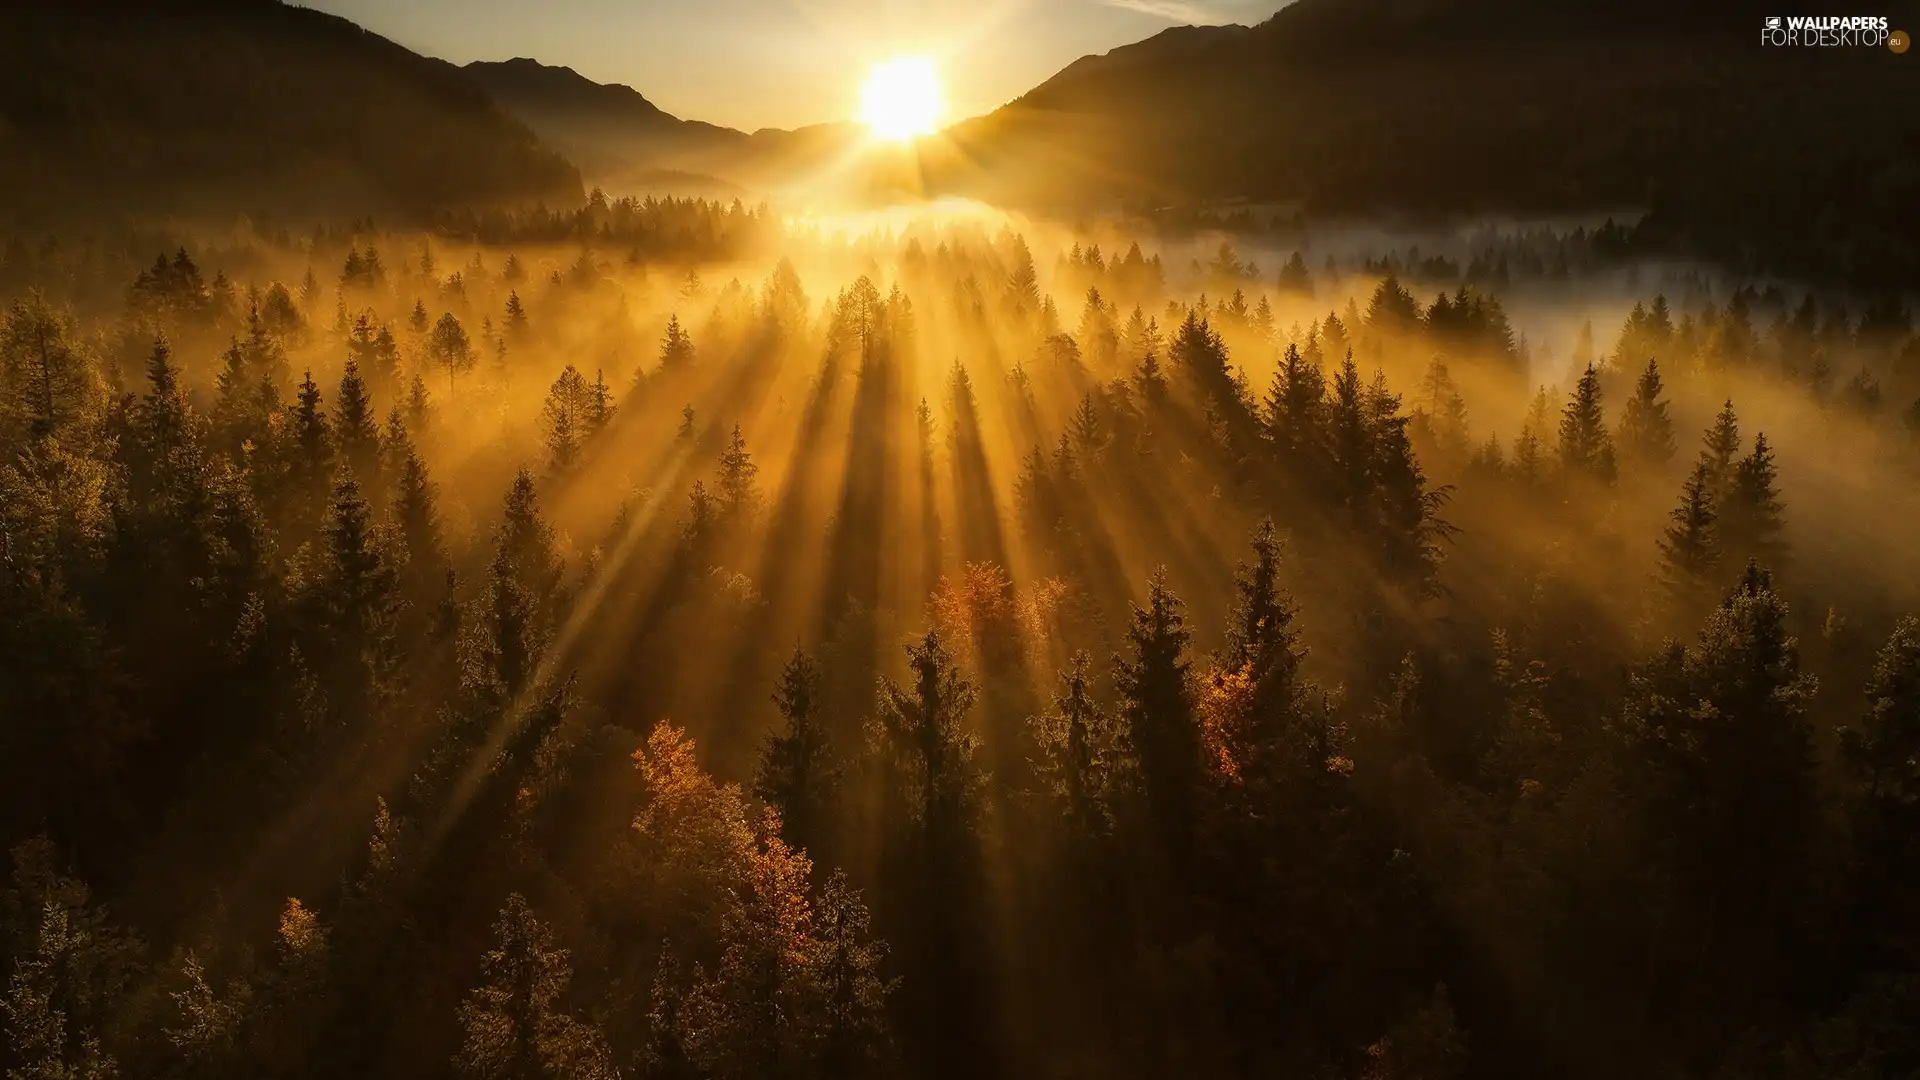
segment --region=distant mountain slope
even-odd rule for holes
[[[861,136],[857,126],[846,124],[823,124],[793,130],[763,129],[752,133],[673,117],[627,85],[596,83],[571,69],[520,57],[509,61],[469,63],[463,70],[498,103],[579,164],[589,181],[619,188],[702,185],[778,188],[802,182],[849,150]]]
[[[0,216],[35,221],[49,217],[115,213],[260,214],[419,213],[445,206],[577,199],[581,191],[577,170],[494,104],[451,64],[425,58],[337,17],[266,0],[59,0],[51,3],[10,4],[0,39],[0,209]]]
[[[496,102],[565,153],[590,176],[628,173],[650,168],[669,167],[688,159],[719,154],[746,144],[748,134],[698,121],[681,120],[663,111],[630,86],[595,83],[570,68],[545,65],[526,57],[504,61],[467,63],[463,71]]]
[[[1763,12],[1748,4],[1503,0],[1298,0],[1258,27],[1173,31],[1096,59],[1082,60],[1003,109],[949,132],[966,164],[941,174],[940,185],[997,198],[1069,202],[1099,196],[1169,201],[1197,197],[1297,201],[1324,213],[1448,215],[1646,209],[1651,229],[1690,249],[1745,263],[1867,281],[1920,283],[1920,256],[1910,218],[1920,201],[1920,59],[1879,49],[1766,49],[1759,44]]]

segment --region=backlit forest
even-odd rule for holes
[[[1630,256],[1615,227],[1490,227],[1424,239],[1191,220],[1062,224],[969,208],[826,220],[734,203],[592,197],[579,210],[446,214],[432,230],[116,230],[11,242],[0,257],[0,976],[0,1064],[9,1080],[272,1077],[695,1078],[1285,1077],[1402,1080],[1559,1076],[1876,1080],[1920,1075],[1920,346],[1902,303]]]

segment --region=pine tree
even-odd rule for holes
[[[1310,477],[1324,447],[1325,381],[1317,365],[1303,355],[1297,345],[1289,344],[1283,354],[1281,365],[1265,403],[1265,424],[1267,437],[1273,445],[1281,467],[1297,478]]]
[[[1279,563],[1282,541],[1271,518],[1264,518],[1255,528],[1251,544],[1256,561],[1238,568],[1234,604],[1230,614],[1223,660],[1228,670],[1238,670],[1253,664],[1264,669],[1271,658],[1283,654],[1291,655],[1297,635],[1293,629],[1294,606],[1278,582]]]
[[[880,966],[887,953],[886,944],[873,937],[870,915],[858,892],[851,887],[844,871],[834,871],[813,905],[814,948],[810,958],[810,974],[820,1009],[813,1027],[818,1053],[815,1076],[854,1079],[881,1074],[891,1052],[891,1034],[888,1027],[888,1001],[895,984],[880,975]]]
[[[964,728],[964,719],[977,698],[975,688],[963,675],[936,631],[930,629],[919,641],[906,646],[913,681],[907,689],[885,678],[880,689],[878,730],[892,769],[894,781],[915,829],[938,849],[956,843],[973,829],[975,801],[982,777],[975,761],[978,740]]]
[[[449,393],[452,397],[456,377],[472,369],[477,358],[468,335],[451,311],[443,314],[435,324],[426,344],[426,354],[430,362],[446,371],[449,383]]]
[[[1631,682],[1624,726],[1646,749],[1649,824],[1672,846],[1673,864],[1684,888],[1672,894],[1679,909],[1668,916],[1698,927],[1698,943],[1671,950],[1673,974],[1724,995],[1752,985],[1775,987],[1796,976],[1784,959],[1806,944],[1803,932],[1816,818],[1814,761],[1808,707],[1817,683],[1801,670],[1797,644],[1786,630],[1789,612],[1767,572],[1750,563],[1737,586],[1709,615],[1694,645],[1665,652]]]
[[[387,460],[387,470],[393,478],[392,511],[406,555],[407,574],[411,591],[421,596],[420,588],[437,580],[446,558],[436,503],[437,489],[397,410],[389,415],[384,448]]]
[[[290,504],[286,507],[293,536],[307,539],[322,513],[331,484],[334,456],[334,438],[331,424],[324,409],[321,392],[309,369],[300,385],[290,421],[291,439],[287,446],[285,466]]]
[[[662,344],[659,361],[662,372],[677,370],[691,366],[695,359],[695,349],[691,339],[682,328],[681,324],[676,315],[671,315]]]
[[[344,464],[370,487],[378,488],[381,480],[379,434],[376,418],[367,387],[360,374],[357,362],[351,358],[346,362],[337,397],[336,437]]]
[[[1664,390],[1657,362],[1651,359],[1637,381],[1634,394],[1625,405],[1618,433],[1618,443],[1624,455],[1634,462],[1661,468],[1671,461],[1675,450],[1674,429],[1663,394]]]
[[[600,1030],[567,1014],[562,1000],[573,975],[567,951],[554,946],[550,930],[534,916],[523,897],[516,893],[509,896],[494,926],[494,944],[482,957],[481,980],[458,1010],[465,1038],[454,1061],[461,1075],[476,1080],[613,1080],[618,1074],[612,1062],[612,1052]]]
[[[1706,479],[1711,496],[1717,502],[1726,498],[1731,491],[1735,477],[1735,468],[1742,442],[1732,401],[1728,399],[1704,437],[1699,462],[1706,467]]]
[[[1040,727],[1039,742],[1044,757],[1038,774],[1064,808],[1069,837],[1076,842],[1084,842],[1104,832],[1106,817],[1105,798],[1110,779],[1104,774],[1112,768],[1111,753],[1114,732],[1109,718],[1102,713],[1091,694],[1091,657],[1082,652],[1076,653],[1061,676],[1061,691],[1054,696],[1052,709]]]
[[[510,290],[509,297],[506,303],[503,327],[506,337],[517,341],[525,337],[528,326],[528,320],[524,305],[515,290]]]
[[[689,494],[689,508],[688,517],[682,528],[681,544],[692,569],[701,571],[709,568],[714,538],[718,532],[721,514],[717,501],[708,491],[704,481],[696,480]]]
[[[1867,709],[1857,724],[1841,731],[1843,758],[1871,808],[1877,812],[1895,811],[1910,815],[1920,804],[1920,618],[1909,616],[1902,619],[1878,654],[1866,691]]]
[[[718,483],[719,510],[723,519],[730,521],[744,520],[757,512],[761,500],[756,481],[758,467],[748,453],[740,425],[734,424],[727,448],[721,456]]]
[[[31,950],[18,957],[4,992],[0,994],[0,1022],[12,1067],[7,1075],[20,1080],[110,1080],[118,1074],[115,1061],[102,1047],[97,1033],[79,1025],[80,1018],[68,1015],[76,995],[84,995],[88,988],[74,984],[87,942],[75,931],[66,908],[48,899]]]
[[[611,422],[618,408],[601,369],[596,369],[595,380],[588,386],[583,411],[583,416],[586,436],[590,439],[599,435]]]
[[[426,383],[423,377],[416,374],[411,382],[406,400],[406,426],[409,432],[417,438],[424,438],[428,436],[434,417],[434,410]]]
[[[1720,533],[1724,548],[1737,563],[1755,559],[1770,567],[1777,567],[1784,555],[1784,509],[1776,489],[1777,471],[1772,451],[1764,433],[1757,433],[1749,454],[1735,465],[1732,482],[1720,507]]]
[[[1678,504],[1669,515],[1670,522],[1659,544],[1663,562],[1663,575],[1669,591],[1685,603],[1696,599],[1707,586],[1719,562],[1720,553],[1716,525],[1718,519],[1710,463],[1703,461],[1696,465],[1683,486]]]
[[[1598,373],[1590,362],[1578,381],[1574,392],[1562,414],[1559,429],[1559,456],[1562,467],[1605,483],[1611,483],[1616,475],[1612,442],[1604,426]]]
[[[753,794],[778,810],[785,840],[797,848],[816,852],[823,851],[823,841],[830,836],[840,774],[826,733],[821,668],[804,650],[797,648],[782,672],[773,699],[784,726],[770,736],[763,751],[754,783]]]
[[[1373,447],[1369,429],[1364,390],[1350,349],[1333,381],[1334,390],[1327,413],[1327,443],[1329,474],[1325,480],[1339,505],[1346,510],[1356,524],[1363,524],[1372,485]]]
[[[587,435],[585,411],[587,404],[588,388],[576,368],[569,363],[550,388],[542,409],[542,424],[548,456],[548,473],[558,477],[569,473],[578,462],[583,444]]]
[[[95,370],[74,340],[73,327],[37,293],[15,301],[0,324],[0,431],[20,432],[37,438],[57,436],[90,413],[101,390]]]
[[[1121,698],[1128,739],[1138,758],[1140,777],[1163,857],[1178,861],[1186,856],[1195,830],[1200,776],[1200,740],[1194,712],[1186,651],[1190,636],[1181,613],[1182,604],[1168,588],[1164,569],[1151,577],[1147,607],[1134,607],[1127,635],[1132,655],[1116,661],[1115,682]]]
[[[516,583],[527,592],[544,615],[549,615],[565,570],[556,547],[553,529],[540,514],[533,475],[523,466],[517,472],[503,503],[502,521],[496,535],[497,551],[506,562]]]
[[[323,634],[316,648],[335,665],[328,673],[328,694],[347,717],[365,717],[392,688],[400,659],[393,636],[400,603],[398,574],[389,556],[379,548],[371,526],[371,512],[350,469],[343,469],[335,488],[326,535],[326,570],[320,599]]]

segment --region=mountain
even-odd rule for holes
[[[1298,0],[1257,27],[1180,28],[1097,58],[1082,59],[1004,108],[948,132],[959,164],[934,179],[939,187],[1001,200],[1080,205],[1093,198],[1153,204],[1202,198],[1301,205],[1314,216],[1461,216],[1606,211],[1644,212],[1648,237],[1754,268],[1878,282],[1920,283],[1916,230],[1899,226],[1920,202],[1920,162],[1911,139],[1920,128],[1920,62],[1884,49],[1780,49],[1761,46],[1762,11],[1745,4],[1502,0]]]
[[[62,0],[52,3],[10,4],[0,48],[0,210],[0,215],[28,222],[106,214],[259,215],[424,214],[443,207],[578,200],[582,192],[577,169],[499,108],[453,65],[423,57],[337,17],[268,0]]]
[[[518,58],[505,61],[468,63],[463,71],[496,102],[578,163],[589,181],[621,191],[661,187],[685,194],[803,186],[855,147],[862,137],[857,125],[823,124],[793,130],[763,129],[750,133],[672,116],[626,85],[596,83],[568,67],[546,65],[532,59]]]
[[[504,61],[468,63],[463,70],[489,97],[577,163],[589,177],[622,185],[653,176],[677,183],[718,182],[681,170],[682,163],[722,156],[744,145],[751,137],[740,131],[672,116],[626,85],[595,83],[567,67],[545,65],[526,57]]]

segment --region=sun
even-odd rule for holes
[[[930,59],[923,57],[898,57],[875,65],[870,71],[861,91],[860,119],[876,138],[903,142],[936,132],[945,115],[946,105],[938,71]]]

